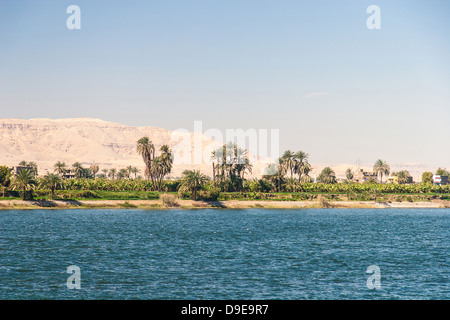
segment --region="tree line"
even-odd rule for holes
[[[195,200],[199,195],[204,198],[213,197],[221,192],[299,192],[304,191],[306,187],[316,182],[320,184],[331,185],[338,183],[334,170],[326,166],[315,179],[311,177],[312,167],[309,161],[309,154],[303,151],[294,151],[288,150],[274,163],[267,166],[261,179],[247,179],[245,175],[252,174],[252,164],[250,163],[248,151],[231,142],[211,152],[212,178],[197,170],[185,170],[176,185],[176,190],[181,194],[187,194]],[[66,188],[76,188],[74,184],[65,182],[68,177],[84,181],[95,178],[99,183],[95,184],[97,189],[105,188],[114,189],[103,180],[109,179],[114,181],[129,180],[133,179],[140,183],[123,185],[122,188],[137,188],[141,190],[162,191],[169,189],[165,184],[165,178],[171,173],[173,165],[173,156],[172,151],[167,144],[157,148],[148,137],[143,137],[136,142],[136,150],[142,158],[145,168],[142,177],[138,168],[131,166],[118,170],[114,168],[101,170],[96,163],[86,168],[79,162],[74,162],[70,168],[65,162],[58,161],[53,167],[54,172],[37,179],[38,168],[36,163],[23,161],[18,164],[29,168],[20,171],[12,178],[10,168],[0,165],[0,183],[3,188],[3,198],[7,189],[21,190],[23,200],[27,191],[39,188],[49,189],[53,200],[55,190]],[[391,174],[390,166],[386,161],[378,159],[373,166],[373,173],[380,178],[380,183],[383,183],[383,178]],[[391,173],[397,177],[399,185],[409,182],[409,172],[406,170]],[[349,167],[346,172],[345,184],[354,182],[355,175]],[[422,178],[423,183],[432,183],[432,173],[424,172]],[[450,175],[446,169],[438,168],[436,175]]]

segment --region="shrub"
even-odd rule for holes
[[[126,208],[137,208],[137,206],[133,204],[131,204],[127,201],[125,201],[122,205],[121,203],[121,207]]]
[[[180,183],[180,181],[178,180],[165,180],[162,185],[162,189],[167,192],[175,192],[178,190]]]
[[[244,186],[244,190],[246,191],[255,192],[259,192],[262,190],[262,186],[259,181],[260,180],[254,179],[253,180],[249,180],[245,181]]]
[[[159,197],[164,207],[174,207],[178,206],[178,198],[176,195],[172,194],[168,194],[164,193],[165,194],[161,194],[160,197]]]
[[[180,187],[178,191],[178,197],[181,199],[187,199],[191,198],[191,193],[188,189]]]
[[[35,190],[34,193],[36,197],[48,197],[50,195],[50,191],[46,190]]]
[[[100,198],[98,194],[95,192],[87,190],[88,191],[84,191],[79,194],[78,197],[83,198]]]
[[[318,204],[320,208],[331,208],[332,206],[328,201],[323,195],[320,195],[318,198]]]
[[[199,199],[205,201],[217,201],[220,195],[220,189],[218,188],[210,188],[207,190],[203,190],[199,191]]]

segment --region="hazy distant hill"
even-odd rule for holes
[[[37,162],[39,169],[39,174],[45,174],[53,171],[53,165],[58,161],[64,161],[70,166],[75,162],[81,162],[85,167],[95,163],[99,164],[100,169],[108,169],[114,167],[118,169],[131,165],[137,167],[143,172],[144,166],[141,158],[136,151],[136,141],[144,136],[148,136],[158,149],[162,144],[168,144],[173,150],[176,158],[180,153],[175,152],[179,139],[173,139],[173,132],[158,127],[139,127],[127,126],[112,122],[88,118],[78,118],[74,119],[33,119],[29,120],[15,119],[0,119],[0,165],[17,165],[21,160]],[[196,168],[208,175],[212,176],[212,169],[209,161],[210,149],[214,149],[222,144],[200,134],[204,155],[203,164],[175,164],[171,177],[180,177],[183,170]],[[403,164],[391,164],[391,170],[396,171],[404,169],[410,170],[416,181],[420,181],[420,176],[423,171],[436,169],[422,166]],[[350,167],[357,171],[356,165],[342,164],[335,164],[330,166],[335,170],[338,177],[345,177],[345,170]],[[189,141],[192,155],[194,143],[193,133],[183,133],[179,136],[185,141]],[[267,163],[254,163],[253,176],[260,176]],[[312,163],[314,170],[310,176],[315,177],[323,167],[331,164]],[[371,166],[362,166],[366,170],[371,170]]]
[[[58,161],[63,161],[70,165],[77,161],[87,166],[97,162],[101,169],[114,167],[119,169],[130,165],[138,167],[143,171],[144,166],[141,158],[136,151],[136,141],[144,136],[148,136],[158,149],[162,144],[168,144],[172,149],[178,141],[171,141],[172,132],[164,129],[153,127],[135,127],[122,125],[117,123],[87,118],[77,118],[75,119],[33,119],[29,120],[15,119],[0,119],[0,164],[17,165],[21,160],[37,162],[39,169],[39,173],[44,175],[48,171],[53,171],[52,166]],[[210,176],[211,167],[208,162],[201,165],[192,165],[174,166],[173,176],[180,176],[183,169],[196,167],[201,169]],[[213,142],[208,138],[203,136],[206,145]],[[191,139],[191,132],[182,135]]]

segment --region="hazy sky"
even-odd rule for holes
[[[0,118],[46,118],[91,117],[130,125],[193,129],[193,120],[202,120],[204,128],[280,129],[281,149],[303,150],[310,153],[312,162],[347,163],[373,163],[378,157],[391,162],[409,162],[450,167],[450,0],[418,1],[332,0],[326,1],[204,0],[90,1],[72,0],[46,1],[0,0]],[[67,7],[74,4],[81,8],[81,30],[70,30],[66,27]],[[366,25],[368,6],[373,4],[381,7],[381,30],[369,30]]]

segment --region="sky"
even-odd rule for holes
[[[280,153],[288,149],[308,152],[312,162],[373,164],[379,157],[391,163],[414,163],[450,168],[450,0],[417,1],[413,0],[380,1],[350,0],[279,1],[255,0],[163,0],[132,1],[104,0],[89,1],[79,0],[0,0],[0,118],[62,118],[91,117],[132,126],[155,126],[171,130],[182,128],[193,131],[195,121],[203,121],[203,129],[280,129]],[[76,4],[81,10],[81,30],[67,29],[67,8]],[[366,11],[369,5],[378,5],[381,11],[381,29],[370,30],[365,23],[370,16]]]

